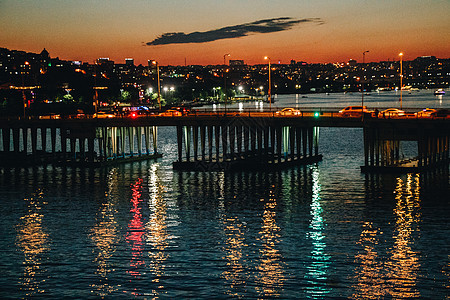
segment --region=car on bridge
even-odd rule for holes
[[[343,117],[362,117],[364,112],[365,115],[366,114],[370,114],[370,115],[375,112],[371,111],[369,111],[366,106],[349,106],[339,111],[339,114]]]
[[[404,117],[406,116],[405,111],[395,108],[390,108],[379,112],[378,117],[379,118],[395,118]]]
[[[292,108],[284,108],[280,111],[277,111],[275,112],[275,116],[300,116],[301,114],[300,110]]]
[[[426,108],[414,114],[419,118],[428,118],[433,116],[431,115],[437,111],[436,109]]]
[[[115,114],[110,112],[100,111],[98,112],[93,114],[93,117],[96,118],[114,118],[115,116]]]
[[[168,116],[173,117],[178,116],[182,116],[182,112],[181,112],[178,110],[173,109],[169,109],[165,111],[158,114],[158,116]]]
[[[61,115],[57,114],[51,114],[47,115],[41,115],[40,114],[39,119],[60,119],[61,117]]]
[[[182,113],[182,115],[186,115],[186,114],[190,113],[191,109],[188,107],[183,106],[180,106],[176,107],[172,107],[171,110],[176,110]]]

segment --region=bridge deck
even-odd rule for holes
[[[174,168],[185,169],[210,169],[218,166],[222,169],[234,168],[238,166],[254,166],[263,164],[267,166],[274,162],[279,165],[320,160],[318,152],[318,127],[363,128],[365,165],[362,169],[369,171],[377,170],[382,171],[390,169],[402,170],[425,169],[449,160],[449,145],[450,118],[419,118],[410,115],[399,118],[377,118],[367,115],[360,117],[344,117],[334,112],[322,111],[318,114],[307,112],[294,116],[282,116],[271,112],[239,111],[215,112],[202,111],[178,116],[149,115],[134,117],[96,118],[87,117],[75,118],[42,119],[36,118],[18,118],[0,119],[1,143],[3,161],[20,156],[29,143],[32,148],[32,157],[24,156],[29,160],[46,160],[65,161],[68,156],[71,162],[82,162],[86,160],[92,163],[98,159],[105,161],[118,158],[125,160],[127,154],[143,157],[149,155],[152,141],[156,155],[156,127],[161,126],[172,126],[177,127],[178,161],[174,163]],[[418,141],[418,160],[416,164],[400,162],[398,157],[399,143],[404,140]],[[260,157],[256,160],[250,158],[229,160],[227,154],[243,155],[249,151],[255,153],[272,153],[268,159]],[[60,151],[55,146],[55,139],[63,141]],[[47,141],[49,134],[52,142],[42,143],[37,140]],[[289,157],[283,161],[282,156]],[[214,152],[216,159],[212,159]],[[56,136],[56,130],[60,136]],[[98,158],[96,152],[100,152]]]

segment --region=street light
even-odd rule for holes
[[[152,64],[156,66],[157,72],[157,76],[158,92],[157,100],[158,102],[159,110],[161,110],[161,94],[160,81],[159,68],[158,63],[155,59],[154,61],[153,59]]]
[[[228,53],[223,55],[224,63],[223,75],[224,81],[224,89],[225,105],[225,112],[226,114],[227,104],[227,98],[226,81],[225,71],[226,63],[226,57],[231,55]]]
[[[399,52],[400,60],[400,109],[402,109],[402,81],[403,77],[402,66],[402,62],[403,52],[401,52],[400,54]]]
[[[268,93],[269,107],[270,111],[271,109],[271,62],[269,57],[267,56],[265,56],[264,59],[267,60],[268,60],[268,69],[269,67],[268,76],[268,85],[269,83],[268,89]]]
[[[365,54],[369,52],[368,50],[367,50],[363,52],[363,69],[364,67],[363,71],[361,85],[362,83],[362,89],[361,87],[362,91],[361,91],[362,93],[362,108],[363,110],[364,102],[364,87],[365,71]]]
[[[24,119],[26,116],[26,110],[27,104],[24,86],[24,75],[26,71],[25,69],[28,65],[29,67],[29,63],[30,62],[26,61],[24,63],[23,69],[21,73],[22,83],[22,90],[23,108],[23,113]]]

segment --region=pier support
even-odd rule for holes
[[[396,127],[391,124],[384,122],[374,122],[364,127],[364,166],[360,166],[363,172],[415,172],[429,169],[439,167],[449,162],[449,133],[447,130],[434,127],[401,127]],[[402,141],[413,141],[417,143],[417,156],[408,158],[400,157],[400,147]]]
[[[35,122],[31,124],[14,124],[10,126],[4,126],[0,128],[1,143],[0,148],[0,165],[30,165],[53,164],[96,165],[113,162],[162,157],[157,151],[157,126],[140,127],[136,126],[124,127],[98,127],[93,124],[72,123],[42,124]]]
[[[191,126],[177,126],[178,160],[172,164],[176,170],[200,170],[204,171],[276,167],[295,164],[307,164],[320,161],[322,156],[318,154],[318,127],[309,127],[303,128],[273,124],[259,124],[254,122],[250,124],[243,122],[236,121],[226,124],[199,124]]]

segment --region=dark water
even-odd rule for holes
[[[320,129],[320,150],[325,159],[317,165],[262,172],[213,173],[175,172],[171,166],[176,154],[174,128],[160,128],[159,145],[165,156],[160,161],[132,163],[101,169],[40,168],[18,169],[4,169],[0,170],[1,231],[0,298],[140,298],[144,299],[221,298],[343,299],[350,298],[378,299],[383,298],[401,299],[414,298],[445,299],[450,296],[450,264],[449,187],[448,170],[442,174],[419,174],[364,176],[358,168],[362,163],[362,129]]]
[[[362,129],[320,128],[320,149],[325,159],[317,165],[277,170],[219,173],[173,172],[171,164],[176,158],[175,128],[159,128],[159,151],[165,154],[161,160],[132,163],[99,169],[53,168],[0,169],[0,299],[38,298],[47,299],[57,298],[96,299],[102,298],[177,299],[191,298],[298,299],[448,299],[450,295],[450,206],[448,170],[425,174],[383,175],[364,176],[359,168],[363,163]],[[340,98],[336,97],[330,105],[350,105],[359,101],[359,97],[346,95]],[[400,155],[414,155],[414,145],[403,143]],[[296,97],[285,97],[286,106],[292,104]],[[430,107],[427,102],[416,103],[415,107]],[[355,98],[347,104],[345,97]]]

